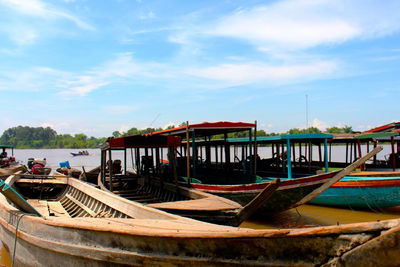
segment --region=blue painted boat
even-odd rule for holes
[[[375,209],[399,206],[400,204],[400,176],[377,177],[364,175],[362,176],[347,176],[309,202],[314,204],[334,206],[338,207],[355,208]]]

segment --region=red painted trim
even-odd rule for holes
[[[216,191],[214,192],[223,191],[232,192],[245,191],[262,190],[270,183],[268,182],[265,183],[250,184],[234,185],[219,185],[197,184],[191,184],[194,188],[207,191]],[[329,173],[313,176],[302,178],[281,181],[278,191],[284,189],[287,187],[300,184],[304,186],[308,186],[310,184],[321,182],[322,184],[325,180],[330,178],[334,176],[337,172],[331,172]]]
[[[221,121],[219,122],[211,122],[213,123],[208,122],[197,124],[189,124],[189,129],[202,129],[206,128],[213,129],[236,128],[250,128],[255,127],[256,124],[252,123],[236,122]],[[186,129],[186,126],[182,126],[180,127],[174,128],[151,133],[151,135],[158,135],[168,133],[172,133],[176,131],[180,131]]]
[[[400,179],[388,179],[386,180],[371,180],[351,181],[340,181],[334,184],[331,188],[364,188],[373,187],[371,188],[378,187],[395,187],[400,186]]]

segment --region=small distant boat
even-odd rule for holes
[[[1,149],[0,158],[0,168],[7,168],[11,166],[16,166],[18,163],[15,158],[14,155],[14,150],[15,146],[9,145],[0,145],[0,151]],[[11,149],[11,156],[8,155],[7,150],[7,149]]]
[[[262,229],[258,230],[217,225],[202,222],[178,216],[145,206],[119,197],[114,194],[102,191],[74,178],[47,176],[47,177],[18,173],[8,177],[5,182],[0,181],[0,239],[11,256],[12,264],[16,266],[300,266],[338,266],[344,263],[350,266],[396,266],[400,265],[400,236],[400,219],[384,221],[295,229]]]
[[[71,152],[71,155],[74,156],[88,156],[89,154],[90,153],[86,150],[84,151],[80,151],[77,153],[75,153]]]

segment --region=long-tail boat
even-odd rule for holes
[[[331,185],[338,181],[368,159],[368,157],[340,171],[328,172],[327,157],[327,148],[328,140],[333,135],[323,134],[310,134],[288,135],[256,138],[256,124],[239,122],[217,122],[209,123],[194,124],[152,133],[153,136],[179,136],[187,140],[180,147],[180,156],[178,160],[178,174],[194,188],[231,199],[243,205],[247,203],[276,177],[282,179],[279,187],[257,212],[257,216],[263,216],[268,213],[280,212],[306,203],[324,191]],[[325,162],[322,161],[321,147],[319,147],[320,164],[326,171],[315,175],[305,174],[312,166],[301,160],[294,162],[295,156],[295,142],[309,144],[313,143],[324,144]],[[257,152],[259,145],[271,145],[274,157],[269,159],[260,159]],[[228,138],[228,134],[233,132],[248,132],[248,137],[239,139]],[[300,145],[299,158],[304,159]],[[224,139],[217,139],[218,135]],[[369,157],[374,155],[369,153]],[[309,148],[308,153],[312,152]]]
[[[194,189],[178,182],[176,171],[176,147],[180,145],[182,138],[171,136],[155,136],[136,135],[117,138],[109,138],[101,149],[101,166],[98,183],[101,189],[109,191],[130,200],[142,203],[148,206],[191,218],[214,223],[237,226],[255,212],[273,193],[279,187],[279,180],[270,183],[270,187],[262,189],[243,205],[228,199]],[[127,152],[131,152],[132,169],[128,172]],[[162,158],[165,157],[165,151],[167,155],[169,164],[163,164]],[[123,156],[123,160],[114,157],[119,152],[119,157]]]
[[[330,140],[329,144],[345,144],[346,148],[344,157],[347,163],[355,158],[362,156],[362,145],[368,153],[371,142],[375,148],[379,142],[391,142],[391,153],[384,160],[380,160],[375,157],[367,163],[360,166],[360,171],[354,172],[345,177],[341,180],[333,185],[327,190],[312,200],[311,203],[325,205],[348,208],[359,208],[375,210],[382,208],[400,206],[400,173],[397,168],[399,163],[399,143],[397,153],[395,153],[395,142],[399,142],[399,134],[397,131],[379,132],[399,125],[395,123],[379,127],[361,134],[344,135],[336,135]],[[334,162],[330,159],[329,166],[341,166],[346,163],[340,162]],[[335,148],[338,146],[331,146],[330,151]]]
[[[0,183],[0,238],[11,259],[14,266],[195,266],[378,266],[400,266],[400,246],[400,219],[394,220],[297,229],[269,229],[255,230],[210,224],[174,215],[133,202],[96,188],[74,178],[26,175],[18,172]]]

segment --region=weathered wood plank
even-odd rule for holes
[[[54,213],[55,216],[62,217],[70,217],[70,216],[66,210],[64,208],[59,201],[48,201],[48,207],[50,211],[50,213]]]

